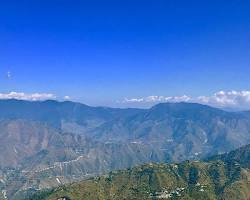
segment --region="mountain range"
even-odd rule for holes
[[[50,100],[41,102],[35,102],[16,100],[0,100],[0,147],[1,151],[0,158],[0,188],[3,199],[15,199],[27,191],[36,191],[86,179],[98,175],[104,174],[112,170],[122,169],[151,162],[158,163],[165,162],[172,163],[181,162],[185,160],[196,160],[227,152],[239,147],[250,143],[250,112],[230,112],[199,104],[191,103],[164,103],[156,105],[148,109],[125,109],[101,107],[92,107],[80,103],[68,102],[59,102]]]

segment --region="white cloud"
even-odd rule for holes
[[[187,102],[192,99],[190,98],[192,97],[186,96],[188,95],[185,95],[181,96],[166,96],[168,97],[162,96],[151,96],[140,98],[134,98],[128,99],[130,98],[125,98],[123,101],[123,103],[152,103],[169,102]]]
[[[35,93],[29,94],[21,92],[12,92],[8,93],[0,93],[0,99],[11,99],[26,100],[35,101],[51,99],[56,99],[56,96],[54,94],[46,93]]]
[[[64,100],[70,100],[71,99],[70,96],[66,96],[68,95],[64,96]]]
[[[123,102],[126,103],[126,102],[131,103],[135,103],[142,102],[145,100],[142,98],[133,98],[131,99],[125,98]]]
[[[164,102],[193,102],[205,104],[217,107],[226,108],[245,109],[249,109],[250,107],[250,91],[245,90],[243,91],[237,91],[231,90],[233,91],[220,91],[208,96],[191,97],[186,95],[180,96],[152,96],[137,98],[130,98],[132,99],[125,98],[122,103],[137,103],[152,104]]]
[[[234,91],[227,91],[229,92],[224,91],[220,91],[215,93],[211,96],[201,96],[197,98],[197,102],[203,103],[220,107],[240,107],[238,108],[250,107],[250,91],[236,91],[232,90]]]
[[[189,102],[191,99],[191,97],[186,95],[182,95],[184,96],[179,96],[167,97],[165,98],[167,102]]]
[[[8,71],[7,74],[6,74],[8,79],[12,78],[10,77],[12,76],[10,71]]]
[[[154,95],[145,97],[135,98],[126,98],[121,102],[117,102],[129,105],[147,106],[159,103],[166,102],[193,102],[200,103],[216,107],[224,108],[245,109],[250,109],[250,91],[246,90],[241,91],[237,91],[231,90],[233,91],[220,91],[213,94],[209,96],[203,96],[193,97],[185,95],[179,96],[160,96]],[[58,99],[57,96],[51,93],[32,93],[30,94],[22,92],[13,92],[6,93],[0,93],[0,99],[17,99],[21,100],[40,101],[50,99]],[[67,95],[63,97],[59,97],[59,99],[69,100],[72,98]]]

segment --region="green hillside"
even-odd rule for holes
[[[202,199],[207,200],[211,199],[236,200],[246,200],[250,198],[250,172],[248,168],[243,168],[248,161],[246,158],[240,164],[235,160],[226,159],[231,154],[226,154],[219,157],[220,161],[214,158],[205,162],[199,161],[186,161],[179,164],[148,164],[125,170],[116,171],[112,172],[105,176],[97,177],[89,180],[60,187],[51,191],[41,192],[31,198],[32,200],[36,199],[57,200],[63,197],[66,199],[77,200],[112,200],[133,199],[144,200],[163,199],[184,199],[182,200],[195,199],[199,200]],[[250,145],[245,147],[231,153],[236,154],[241,158],[240,152],[244,156],[245,149],[249,149]]]

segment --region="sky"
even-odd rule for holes
[[[250,1],[232,0],[210,0],[198,1],[188,0],[53,0],[9,0],[0,2],[0,98],[15,98],[31,100],[53,99],[78,101],[91,105],[100,105],[118,107],[133,107],[148,106],[159,102],[172,101],[192,101],[219,106],[232,107],[250,108]]]

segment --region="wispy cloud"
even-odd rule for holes
[[[0,99],[11,99],[26,100],[35,101],[51,99],[56,99],[56,96],[54,94],[48,93],[35,93],[29,94],[21,92],[12,92],[8,93],[0,93]]]
[[[186,95],[182,95],[184,96],[166,96],[168,97],[162,96],[151,96],[139,98],[134,98],[128,99],[130,98],[125,98],[123,101],[123,103],[151,103],[168,102],[186,102],[190,100],[192,98]]]
[[[9,80],[12,76],[11,72],[9,70],[6,75]]]
[[[136,98],[125,98],[122,102],[126,104],[132,103],[135,104],[139,104],[137,103],[144,104],[154,104],[164,102],[193,102],[205,104],[218,107],[225,108],[232,108],[241,109],[250,108],[250,91],[244,90],[246,91],[237,91],[231,90],[233,91],[220,91],[213,94],[209,96],[203,96],[193,97],[185,95],[181,96],[152,96]]]

